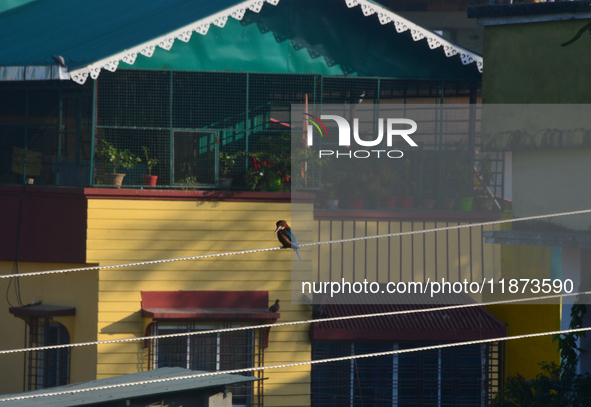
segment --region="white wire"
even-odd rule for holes
[[[272,251],[283,249],[283,247],[273,247],[230,252],[184,257],[138,262],[113,265],[97,266],[56,270],[0,275],[0,279],[35,276],[53,274],[95,270],[108,269],[175,262],[180,261],[195,260],[209,258]],[[583,210],[543,215],[478,223],[459,225],[432,229],[402,232],[387,234],[344,239],[300,244],[299,247],[306,247],[327,244],[343,243],[363,240],[378,239],[378,238],[403,236],[450,230],[473,227],[494,225],[522,221],[541,219],[553,217],[567,216],[579,214],[591,213],[591,209]]]
[[[519,335],[508,337],[452,343],[442,344],[416,348],[397,350],[367,354],[341,357],[326,359],[267,366],[203,373],[167,378],[101,386],[91,388],[48,393],[38,394],[0,399],[0,402],[23,400],[43,397],[82,393],[91,391],[102,390],[148,384],[190,379],[200,377],[215,376],[223,374],[232,374],[299,366],[318,364],[357,359],[383,356],[421,351],[431,350],[494,342],[498,342],[536,337],[551,335],[556,335],[587,331],[591,331],[591,327],[583,328]]]
[[[507,300],[502,300],[484,303],[475,303],[445,306],[432,308],[404,310],[370,314],[354,315],[338,317],[330,317],[318,319],[265,324],[240,327],[215,329],[162,335],[157,335],[129,338],[86,342],[70,344],[55,345],[7,350],[0,351],[0,355],[7,354],[76,347],[105,344],[151,340],[199,335],[268,328],[338,321],[342,320],[379,317],[407,314],[442,311],[474,307],[506,304],[524,302],[536,300],[543,300],[591,294],[591,291],[563,294]]]

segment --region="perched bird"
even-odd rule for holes
[[[291,229],[285,220],[281,220],[276,223],[277,227],[274,234],[277,234],[278,239],[284,248],[290,248],[294,249],[300,261],[302,260],[299,254],[299,245],[296,238],[291,231]]]
[[[273,305],[269,307],[269,311],[272,313],[275,313],[279,311],[280,307],[279,303],[280,301],[278,298]]]
[[[62,67],[64,67],[66,66],[65,59],[61,56],[57,55],[53,55],[52,58],[56,64]]]

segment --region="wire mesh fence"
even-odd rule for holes
[[[445,199],[453,188],[445,186],[447,178],[460,179],[457,164],[464,156],[470,171],[468,185],[475,192],[480,187],[491,197],[501,197],[504,165],[502,153],[479,153],[480,133],[480,84],[469,82],[446,82],[438,80],[400,80],[388,78],[347,77],[295,74],[145,70],[121,69],[114,73],[105,72],[96,82],[81,86],[60,81],[45,83],[0,83],[3,94],[11,96],[1,101],[0,128],[2,134],[0,183],[34,183],[39,185],[116,186],[135,188],[233,189],[274,191],[292,189],[292,148],[290,141],[293,125],[291,106],[295,104],[359,106],[370,105],[379,111],[395,112],[393,106],[402,106],[404,116],[421,119],[421,126],[413,136],[421,146],[419,151],[407,151],[418,178],[408,181],[414,186],[412,210],[431,208],[431,203],[423,199],[435,199],[434,209],[446,210]],[[331,171],[310,165],[307,169],[304,188],[322,192],[323,185],[337,184]],[[360,117],[360,127],[374,126],[372,117]],[[431,106],[458,106],[445,111],[446,117]],[[404,163],[394,169],[400,179],[404,173]],[[325,147],[330,147],[330,141],[323,141]]]

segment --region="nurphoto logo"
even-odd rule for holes
[[[323,120],[331,120],[335,121],[339,129],[338,142],[339,146],[351,147],[351,127],[347,119],[337,115],[321,115],[320,118],[307,113],[303,113],[305,121],[309,123],[307,126],[307,146],[313,146],[313,136],[314,128],[317,129],[321,137],[328,136],[328,132]],[[402,118],[388,118],[386,121],[386,129],[385,134],[387,147],[392,147],[394,137],[400,137],[412,147],[419,147],[410,136],[417,130],[417,124],[414,120]],[[342,152],[335,150],[319,150],[319,157],[328,156],[356,158],[368,158],[374,154],[379,158],[382,153],[389,158],[402,158],[403,152],[399,150],[368,150],[364,149],[354,151]],[[384,137],[384,118],[378,118],[378,133],[376,138],[372,140],[363,140],[359,134],[359,118],[353,118],[353,138],[356,144],[362,147],[374,147],[382,144]],[[411,128],[394,128],[403,125]]]

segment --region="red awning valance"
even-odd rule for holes
[[[267,291],[142,291],[142,317],[157,319],[178,319],[243,320],[275,320],[280,317],[280,313],[273,313],[269,311],[269,297]]]
[[[441,311],[426,312],[379,317],[350,319],[327,322],[312,323],[309,332],[311,341],[463,341],[507,337],[507,326],[482,306],[465,308]],[[329,304],[323,310],[323,316],[328,317],[333,317],[391,312],[415,309],[421,309],[437,306],[411,305],[403,304],[355,305]]]

